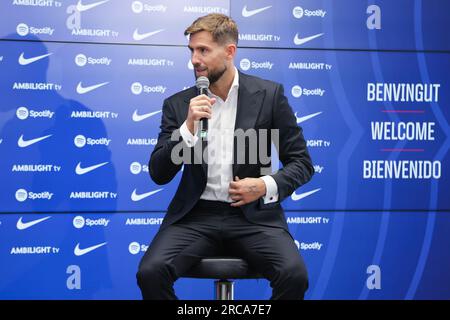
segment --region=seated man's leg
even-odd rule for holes
[[[303,299],[308,286],[308,278],[306,266],[293,239],[287,231],[281,228],[268,227],[252,224],[242,217],[242,223],[239,228],[234,227],[233,236],[229,241],[225,240],[230,246],[230,250],[232,250],[248,262],[251,266],[261,272],[269,280],[273,290],[271,299],[277,299],[292,300]]]
[[[218,240],[213,237],[217,232],[214,222],[208,223],[199,223],[195,217],[194,219],[183,219],[179,222],[169,226],[157,233],[151,244],[141,260],[137,276],[137,281],[142,293],[143,299],[177,299],[173,287],[174,282],[185,272],[204,257],[215,255],[219,252]]]

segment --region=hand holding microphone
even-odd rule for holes
[[[201,121],[201,137],[205,137],[208,129],[208,121],[211,117],[212,112],[211,109],[212,105],[216,102],[216,98],[209,98],[207,95],[207,89],[209,86],[209,82],[208,78],[202,76],[197,79],[196,84],[198,89],[199,95],[194,98],[190,100],[188,115],[186,121],[187,127],[193,135],[195,134],[198,121]]]

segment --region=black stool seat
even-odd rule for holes
[[[224,279],[247,279],[262,278],[261,274],[249,268],[249,267],[246,261],[242,259],[234,257],[211,257],[202,259],[199,263],[186,272],[182,277],[197,278]]]

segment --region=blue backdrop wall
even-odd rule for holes
[[[444,0],[342,0],[174,1],[126,0],[9,0],[0,2],[0,277],[0,299],[140,299],[135,277],[138,264],[159,226],[180,179],[180,173],[168,185],[158,186],[149,178],[147,162],[158,135],[163,99],[195,83],[184,29],[197,17],[214,11],[232,16],[239,25],[240,37],[236,66],[242,71],[282,83],[308,143],[317,174],[283,202],[288,224],[311,275],[307,299],[450,299],[450,175],[449,171],[450,67],[449,2]],[[210,299],[214,293],[211,280],[180,279],[175,285],[179,298]],[[272,291],[266,280],[246,280],[236,282],[236,299],[268,299]]]

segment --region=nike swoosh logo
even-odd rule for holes
[[[322,113],[323,112],[319,112],[312,114],[301,117],[297,117],[297,112],[295,112],[295,116],[297,120],[297,124],[299,124],[308,120],[315,117],[316,116]]]
[[[80,249],[79,245],[80,245],[78,242],[74,250],[74,254],[77,256],[81,256],[86,254],[100,247],[104,246],[107,242],[103,242],[105,243],[102,243],[92,246],[82,249]]]
[[[109,1],[109,0],[100,1],[93,3],[85,5],[84,4],[83,5],[81,0],[79,0],[76,7],[77,9],[77,11],[81,12],[89,10],[100,5],[105,3]]]
[[[50,135],[52,134],[44,136],[29,140],[24,140],[23,137],[23,133],[19,138],[18,142],[18,146],[22,148],[24,148],[36,143],[45,139],[53,135]]]
[[[51,216],[47,216],[47,217],[42,218],[26,222],[23,222],[21,216],[17,222],[16,226],[18,230],[24,230],[33,226],[50,218],[51,218]]]
[[[80,161],[77,165],[75,170],[76,174],[81,175],[85,174],[94,170],[98,168],[107,164],[109,162],[106,162],[102,163],[87,167],[83,168],[81,167],[81,163]]]
[[[247,6],[243,6],[245,7],[242,10],[242,16],[245,17],[250,17],[266,10],[272,7],[273,6],[267,6],[262,8],[251,10],[247,10]]]
[[[291,196],[291,197],[293,201],[297,201],[309,196],[321,190],[321,188],[320,188],[307,192],[302,193],[298,195],[294,192]]]
[[[152,195],[164,189],[162,188],[160,189],[159,189],[142,194],[137,194],[135,188],[131,196],[132,201],[139,201]]]
[[[49,56],[53,54],[53,53],[44,54],[44,55],[37,56],[30,58],[26,58],[24,57],[24,53],[23,51],[19,57],[18,61],[20,65],[27,65],[42,59]]]
[[[137,41],[139,41],[151,36],[152,36],[165,30],[163,29],[161,29],[154,31],[142,34],[139,33],[137,29],[136,28],[133,34],[133,39]]]
[[[161,112],[163,110],[157,110],[159,111],[152,112],[145,114],[139,115],[137,112],[137,110],[135,110],[132,117],[133,121],[138,122],[139,122],[148,118],[152,116]]]
[[[103,86],[109,83],[110,82],[106,82],[90,86],[86,87],[83,87],[80,81],[77,86],[76,90],[78,94],[84,94],[94,90]]]
[[[310,41],[323,35],[323,33],[318,34],[304,38],[299,38],[298,34],[297,32],[294,38],[294,44],[299,45],[305,44],[306,43]]]

